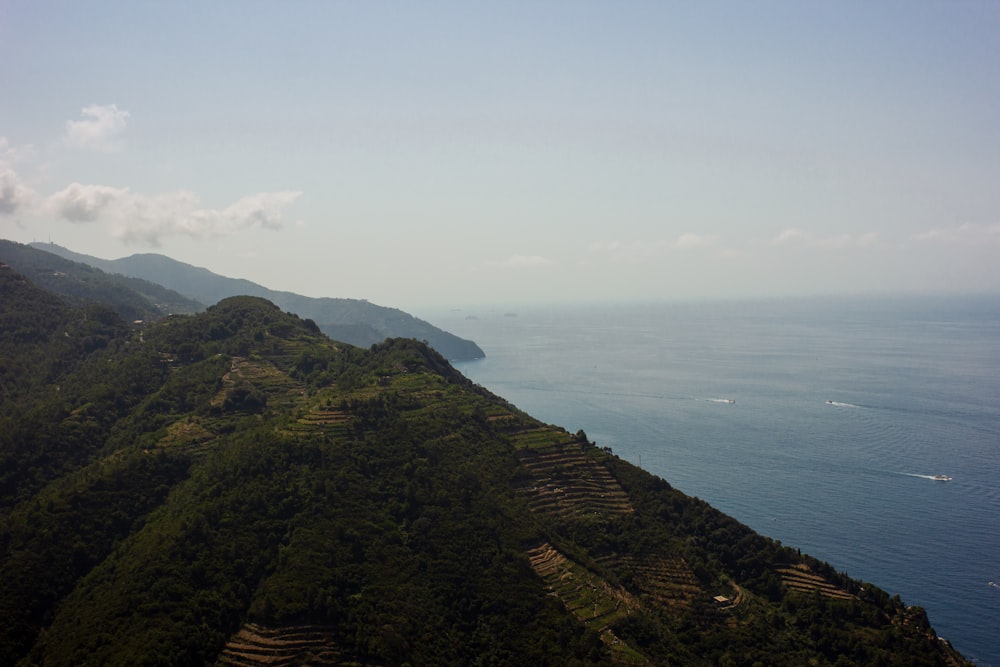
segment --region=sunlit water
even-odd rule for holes
[[[582,427],[591,439],[768,535],[827,561],[851,576],[873,582],[909,603],[925,607],[937,632],[981,665],[1000,665],[1000,586],[1000,555],[1000,299],[877,299],[538,308],[522,308],[512,312],[469,309],[433,319],[434,323],[480,344],[488,358],[456,365],[464,374],[537,417],[574,431]]]

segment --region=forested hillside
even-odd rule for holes
[[[963,665],[968,663],[935,635],[924,612],[759,534],[576,434],[541,423],[463,377],[424,343],[398,338],[363,349],[331,341],[313,324],[256,297],[231,297],[197,315],[172,316],[148,327],[129,327],[110,308],[73,308],[8,267],[0,269],[0,625],[0,664],[11,665],[348,665]]]
[[[128,321],[157,319],[171,313],[193,313],[205,309],[204,304],[147,280],[114,273],[107,273],[84,263],[69,260],[54,254],[28,246],[0,239],[0,262],[6,263],[40,287],[58,294],[71,304],[80,305],[99,303],[109,306]]]

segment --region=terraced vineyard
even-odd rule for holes
[[[521,431],[515,435],[514,440],[519,460],[529,475],[529,482],[522,486],[522,492],[528,496],[531,508],[535,511],[567,518],[595,517],[600,518],[631,513],[633,508],[626,493],[604,465],[585,453],[580,442],[562,430],[544,426]]]
[[[631,609],[638,606],[638,602],[624,589],[609,584],[605,579],[581,565],[570,560],[547,542],[527,550],[530,566],[545,582],[552,594],[582,622],[595,628],[600,634],[602,641],[612,649],[621,662],[641,664],[646,662],[645,658],[615,635],[610,626],[628,615]]]
[[[241,667],[280,667],[288,665],[309,665],[319,667],[343,664],[331,630],[322,626],[294,626],[279,628],[267,628],[248,622],[226,644],[216,664],[220,666]]]
[[[777,569],[784,584],[791,590],[809,593],[816,592],[826,597],[835,599],[848,600],[854,598],[851,594],[829,582],[820,576],[810,571],[807,565],[799,564],[794,566]]]
[[[157,446],[191,454],[202,454],[205,448],[230,429],[231,420],[223,413],[244,410],[257,411],[266,407],[273,411],[291,408],[300,404],[305,394],[305,385],[282,370],[271,359],[235,357],[231,360],[229,371],[222,376],[218,389],[208,402],[210,410],[206,413],[188,416],[167,426],[165,435],[157,442]],[[237,392],[242,389],[244,393],[241,401]]]
[[[267,394],[268,404],[274,407],[286,407],[294,405],[305,392],[305,384],[294,380],[271,360],[234,357],[231,363],[231,369],[223,378],[223,388],[212,402],[212,406],[221,407],[227,395],[227,391],[241,384],[247,384],[262,388]]]
[[[353,416],[347,412],[328,405],[320,405],[299,417],[293,425],[286,427],[287,431],[303,434],[322,431],[332,436],[346,436],[354,420]]]
[[[604,558],[600,561],[614,567],[622,568],[632,573],[636,585],[651,602],[664,605],[672,609],[688,609],[696,599],[703,598],[707,595],[700,585],[691,569],[682,558],[675,556],[658,556],[654,554],[619,555],[615,554]]]
[[[201,448],[209,444],[217,438],[217,434],[205,426],[205,420],[193,417],[175,422],[167,427],[167,434],[158,442],[158,446],[182,450],[188,453],[194,453]]]

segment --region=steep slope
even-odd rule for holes
[[[144,279],[109,273],[87,264],[68,259],[36,248],[0,239],[0,260],[26,276],[35,284],[60,295],[71,304],[102,303],[110,306],[128,321],[157,319],[171,313],[192,313],[205,309],[203,304],[164,287]]]
[[[111,308],[97,303],[73,309],[61,298],[30,283],[25,276],[0,263],[0,449],[0,508],[27,496],[80,463],[101,446],[113,421],[151,388],[150,379],[160,373],[145,360],[135,368],[135,373],[121,373],[116,353],[131,330]],[[71,409],[66,400],[77,402]]]
[[[2,415],[13,427],[30,402],[58,392],[49,409],[52,424],[69,429],[93,422],[83,445],[57,450],[65,461],[0,509],[0,661],[22,665],[533,664],[962,665],[966,662],[935,636],[923,612],[766,538],[588,441],[587,437],[539,422],[470,382],[425,344],[396,338],[364,350],[332,342],[314,327],[262,299],[238,296],[195,316],[174,316],[138,332],[126,329],[94,354],[65,350],[74,360],[53,380],[17,397]],[[36,316],[73,319],[78,312],[49,303]],[[35,289],[14,276],[7,293]],[[109,386],[87,393],[100,376]]]
[[[342,298],[311,298],[292,293],[272,290],[247,280],[223,277],[202,268],[189,265],[159,254],[139,254],[115,260],[104,260],[72,252],[53,244],[36,244],[32,246],[110,272],[133,276],[157,283],[204,303],[214,303],[229,296],[248,295],[267,299],[285,310],[316,321],[323,332],[332,338],[363,347],[394,337],[405,337],[426,341],[447,358],[458,361],[485,357],[485,353],[473,342],[460,338],[398,309],[375,305],[363,300]]]

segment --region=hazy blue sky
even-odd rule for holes
[[[228,275],[314,296],[359,297],[404,309],[497,302],[718,298],[764,295],[906,291],[1000,291],[1000,1],[672,2],[65,2],[0,0],[0,236],[22,242],[46,240],[107,259],[151,250]]]

